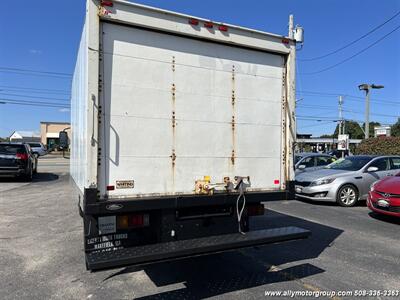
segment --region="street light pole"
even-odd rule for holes
[[[365,139],[368,139],[369,137],[369,124],[370,106],[370,89],[369,87],[366,91],[366,96],[365,113]]]
[[[385,87],[383,85],[367,84],[362,84],[358,86],[359,88],[359,90],[364,90],[366,93],[366,97],[365,116],[365,129],[364,133],[365,135],[365,139],[368,139],[369,137],[369,125],[370,97],[370,90],[373,89],[381,89]]]

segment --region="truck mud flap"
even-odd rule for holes
[[[296,227],[282,227],[277,228],[253,231],[248,232],[245,234],[238,233],[221,235],[192,239],[161,243],[147,245],[102,252],[92,252],[86,254],[86,258],[87,268],[92,271],[154,262],[166,260],[226,251],[247,247],[307,238],[311,235],[311,231]]]

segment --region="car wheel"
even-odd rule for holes
[[[28,182],[32,181],[33,173],[33,166],[31,166],[31,167],[28,174],[26,174],[24,179],[26,179],[24,180]]]
[[[345,207],[349,207],[353,206],[357,203],[359,195],[358,190],[352,185],[348,184],[343,186],[338,190],[337,195],[337,203],[341,206]]]

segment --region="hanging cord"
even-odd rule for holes
[[[242,231],[241,224],[241,219],[245,208],[246,200],[244,192],[243,185],[244,184],[242,179],[239,180],[241,180],[237,187],[238,191],[239,189],[239,194],[237,198],[236,204],[236,208],[238,221],[238,230],[241,234],[245,234],[246,233]],[[239,209],[239,202],[241,197],[243,197],[243,204],[240,210]]]

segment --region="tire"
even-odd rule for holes
[[[29,173],[24,176],[25,181],[27,182],[31,182],[32,181],[33,173],[32,165],[30,169],[29,168]]]
[[[336,202],[341,206],[346,207],[350,207],[354,206],[358,202],[359,194],[358,190],[357,189],[354,185],[349,184],[345,184],[338,190],[336,198]]]

